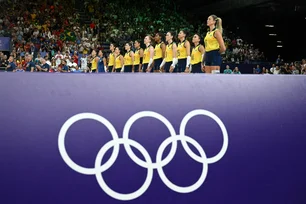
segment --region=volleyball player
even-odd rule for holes
[[[113,71],[113,67],[115,58],[114,55],[115,46],[112,42],[110,45],[110,48],[109,48],[111,52],[109,55],[108,60],[108,72],[112,72]]]
[[[164,67],[165,72],[168,73],[170,72],[171,73],[175,71],[175,67],[178,61],[177,58],[177,46],[175,42],[173,40],[174,36],[174,32],[168,32],[166,35],[167,47],[166,45],[165,57],[163,61],[160,66],[160,70],[161,69]]]
[[[99,60],[98,61],[98,71],[99,73],[104,72],[106,72],[106,67],[107,69],[106,64],[106,60],[104,56],[103,57],[103,53],[102,50],[99,50],[98,55]]]
[[[155,43],[154,54],[154,72],[160,72],[160,66],[165,56],[166,45],[165,44],[163,40],[164,37],[162,33],[158,32],[159,33],[156,33],[154,38],[156,45]]]
[[[193,37],[192,41],[194,45],[194,48],[192,49],[191,58],[191,62],[190,69],[191,73],[202,73],[202,61],[205,51],[204,46],[200,44],[200,40],[201,40],[199,35],[197,34],[196,33]]]
[[[150,72],[152,68],[151,66],[153,62],[154,54],[154,49],[152,45],[151,45],[153,38],[149,35],[147,35],[144,39],[144,43],[146,46],[146,47],[143,54],[143,62],[142,71],[145,72]]]
[[[97,57],[97,54],[95,50],[93,50],[91,54],[91,72],[95,72],[98,73],[98,65],[99,57]]]
[[[120,49],[121,48],[117,47],[115,49],[114,55],[115,53],[115,57],[114,60],[115,58],[113,69],[112,71],[115,72],[121,72],[121,71],[124,66],[124,59],[122,55],[120,53]]]
[[[128,43],[126,43],[125,46],[126,54],[125,52],[124,59],[124,72],[132,72],[132,71],[134,68],[134,53],[131,49],[131,45]]]
[[[205,44],[205,52],[204,59],[205,73],[220,73],[220,69],[222,62],[222,60],[221,53],[225,52],[226,49],[222,35],[223,31],[222,26],[222,22],[221,18],[220,18],[215,15],[210,15],[207,20],[207,26],[209,26],[209,31],[208,31],[204,40]]]
[[[189,72],[190,59],[190,42],[186,39],[187,35],[188,34],[186,30],[181,30],[178,35],[179,43],[178,42],[177,52],[178,64],[177,68],[179,73],[184,72]]]
[[[141,48],[141,44],[139,40],[136,40],[134,43],[135,50],[134,57],[134,72],[141,72],[142,65],[143,61],[143,49]]]

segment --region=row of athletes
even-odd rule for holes
[[[186,39],[188,33],[184,30],[180,31],[178,35],[179,42],[177,45],[174,41],[174,32],[167,32],[166,37],[166,42],[162,41],[163,37],[162,33],[156,33],[154,39],[148,34],[144,39],[145,49],[142,49],[139,41],[135,41],[134,45],[135,49],[135,53],[131,49],[132,44],[126,43],[125,47],[126,52],[124,56],[121,53],[120,47],[117,47],[113,44],[110,45],[111,52],[107,60],[109,65],[104,69],[108,72],[163,72],[170,73],[174,72],[197,73],[219,73],[220,68],[222,61],[221,53],[225,52],[226,49],[224,43],[222,35],[222,19],[214,15],[210,15],[207,20],[207,25],[209,29],[204,39],[204,46],[200,44],[201,38],[199,34],[194,34],[192,40],[193,48],[191,52],[191,43]],[[96,67],[97,62],[93,59],[91,70]],[[153,40],[155,41],[155,47],[152,46]]]

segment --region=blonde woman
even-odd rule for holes
[[[146,47],[143,54],[143,66],[142,68],[143,72],[151,72],[152,68],[152,66],[154,55],[154,49],[152,45],[151,44],[153,40],[152,36],[148,35],[144,38],[144,43]]]
[[[208,31],[204,40],[205,44],[205,51],[204,59],[205,73],[209,74],[214,73],[220,73],[220,69],[222,62],[221,52],[222,53],[224,53],[226,49],[222,35],[223,31],[221,18],[220,18],[215,15],[210,15],[207,20],[207,26],[209,26],[209,31]]]

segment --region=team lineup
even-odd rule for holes
[[[52,59],[52,64],[47,57],[36,59],[34,64],[33,59],[33,54],[25,54],[24,70],[21,64],[17,66],[14,62],[13,56],[10,56],[8,60],[9,63],[5,70],[14,72],[16,71],[59,72],[89,72],[93,73],[106,72],[142,72],[146,73],[155,72],[178,73],[205,73],[209,74],[220,73],[220,67],[222,63],[221,53],[224,53],[226,49],[222,35],[223,31],[222,26],[222,20],[218,17],[214,15],[210,15],[207,20],[207,25],[209,29],[203,40],[199,34],[194,34],[190,43],[187,39],[188,33],[186,30],[181,30],[177,36],[178,40],[176,44],[176,34],[171,31],[167,32],[165,36],[162,32],[158,32],[154,35],[154,39],[151,35],[144,36],[144,40],[136,40],[132,43],[126,43],[124,47],[125,53],[121,48],[113,43],[110,44],[110,53],[107,58],[103,56],[102,49],[97,52],[94,48],[89,56],[83,55],[80,61],[80,68],[79,66],[77,52],[71,57],[67,51],[64,57],[60,52]],[[202,39],[205,43],[200,43]],[[69,62],[72,58],[73,63]],[[143,42],[144,46],[140,46]]]
[[[178,34],[178,43],[175,42],[175,33],[170,31],[165,34],[165,42],[163,41],[164,35],[159,32],[155,34],[154,38],[148,34],[143,41],[145,49],[141,48],[141,44],[140,40],[134,41],[135,53],[132,49],[132,44],[126,43],[124,47],[126,52],[123,56],[121,48],[113,43],[110,44],[110,53],[107,59],[103,58],[103,54],[100,50],[98,54],[95,50],[92,51],[90,61],[91,63],[90,72],[162,72],[171,73],[175,72],[182,73],[219,73],[220,68],[222,61],[221,53],[226,51],[222,35],[222,20],[214,15],[210,15],[207,20],[207,25],[209,29],[204,39],[204,45],[200,44],[201,38],[199,34],[194,34],[192,40],[193,47],[191,44],[186,38],[188,32],[182,29]]]

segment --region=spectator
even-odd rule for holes
[[[229,65],[226,65],[226,69],[222,72],[225,74],[232,74],[232,70],[231,70]]]
[[[235,67],[232,73],[233,74],[241,74],[241,72],[240,72],[238,67]]]
[[[5,70],[6,71],[11,72],[15,72],[16,70],[16,63],[15,65],[13,56],[10,56],[8,60],[8,64]]]
[[[45,59],[43,58],[41,58],[40,65],[36,65],[37,70],[40,72],[49,72],[50,68],[49,64],[47,64]]]
[[[280,74],[280,70],[281,71],[279,66],[277,64],[273,73],[274,74]]]

